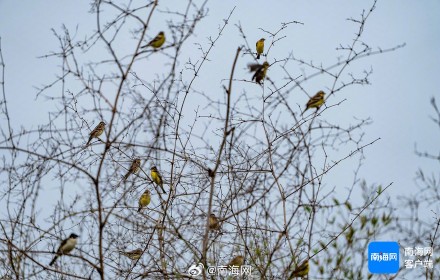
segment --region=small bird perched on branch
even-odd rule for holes
[[[260,59],[260,55],[264,52],[264,42],[265,40],[266,39],[262,38],[256,42],[257,59]]]
[[[75,247],[77,243],[77,239],[79,236],[73,233],[72,232],[68,238],[63,240],[60,245],[56,253],[56,254],[52,260],[49,264],[49,266],[52,266],[55,262],[58,257],[64,255],[69,254]]]
[[[216,230],[216,231],[220,230],[220,224],[218,218],[214,215],[216,214],[211,213],[209,217],[209,229],[212,230]]]
[[[151,200],[151,194],[149,190],[147,189],[141,196],[139,199],[139,205],[138,212],[140,212],[144,207],[148,206]]]
[[[235,257],[226,265],[229,267],[235,266],[240,267],[243,265],[244,261],[244,257],[240,255],[239,255]]]
[[[303,263],[296,267],[292,273],[291,274],[289,278],[289,280],[290,280],[296,277],[303,277],[307,275],[308,275],[309,269],[309,264],[308,260],[305,260]]]
[[[269,64],[267,61],[262,64],[249,64],[248,66],[251,72],[255,72],[255,73],[252,78],[252,82],[254,79],[258,84],[262,84],[261,83],[266,76],[266,73],[269,66]]]
[[[102,121],[90,132],[88,141],[86,145],[87,147],[93,138],[97,138],[102,135],[103,131],[104,133],[105,126],[106,124]]]
[[[320,107],[324,104],[325,100],[324,99],[325,93],[321,90],[312,97],[309,100],[306,105],[306,109],[302,112],[302,114],[310,108],[314,108],[318,109],[315,111],[318,111]]]
[[[124,252],[125,251],[119,251],[119,253],[133,260],[137,260],[140,259],[143,253],[143,250],[139,248],[132,251],[128,251]]]
[[[153,166],[152,168],[151,166],[151,175],[153,182],[160,186],[164,194],[165,193],[166,193],[163,187],[163,181],[161,176],[159,172],[156,167],[157,166]]]
[[[141,162],[142,161],[138,158],[137,158],[133,160],[129,169],[127,173],[124,177],[124,181],[125,179],[126,181],[130,174],[134,174],[138,172],[140,168]]]
[[[153,47],[155,49],[159,48],[164,44],[165,40],[165,36],[163,31],[162,31],[158,33],[158,35],[147,44],[141,47],[142,48],[147,48],[149,46]]]

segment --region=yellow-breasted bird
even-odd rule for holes
[[[209,229],[212,230],[220,230],[220,224],[218,218],[214,215],[216,214],[211,213],[209,217]]]
[[[124,252],[125,251],[119,251],[120,253],[121,254],[133,260],[139,260],[143,253],[143,250],[139,248],[132,251],[128,251]]]
[[[239,267],[243,265],[244,261],[244,257],[240,255],[239,255],[235,257],[226,265],[229,267],[233,266],[237,266]]]
[[[307,275],[308,275],[309,269],[309,264],[308,260],[305,260],[305,261],[295,268],[295,269],[290,275],[289,280],[290,280],[296,277],[303,277]]]
[[[64,255],[69,254],[75,247],[77,243],[77,239],[79,236],[73,233],[72,232],[68,238],[63,240],[60,245],[56,253],[56,254],[52,260],[49,264],[49,266],[52,266],[55,262],[58,257]]]
[[[133,160],[129,169],[127,173],[124,177],[124,181],[125,180],[129,177],[130,174],[134,174],[138,172],[140,168],[141,162],[142,161],[138,158],[137,158]]]
[[[153,47],[155,49],[159,48],[164,44],[165,40],[165,36],[164,32],[160,31],[162,32],[157,33],[159,34],[147,44],[141,47],[141,48],[145,48],[149,46]]]
[[[166,193],[163,187],[163,181],[161,176],[159,172],[155,166],[154,166],[152,167],[151,168],[151,175],[153,182],[160,186],[164,194],[165,193]]]
[[[257,59],[260,59],[260,55],[264,52],[264,42],[265,40],[266,39],[262,38],[256,42]]]
[[[90,132],[88,141],[86,145],[87,147],[93,138],[97,138],[102,135],[103,131],[104,133],[105,126],[106,124],[102,121]]]
[[[141,196],[139,199],[139,205],[138,212],[140,212],[142,208],[148,206],[151,200],[151,194],[149,190],[147,189]]]
[[[251,72],[255,72],[255,73],[252,78],[252,82],[254,80],[259,84],[261,84],[262,80],[265,78],[267,70],[269,66],[269,64],[267,61],[262,64],[249,64],[248,66]]]
[[[318,110],[323,105],[325,101],[324,98],[325,94],[322,90],[318,92],[314,95],[314,96],[310,98],[306,105],[306,109],[304,110],[302,114],[307,110],[310,108],[315,108]]]

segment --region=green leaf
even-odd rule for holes
[[[362,230],[365,226],[368,220],[366,216],[364,215],[363,214],[360,218],[361,224],[361,228]]]
[[[351,245],[353,241],[354,232],[355,232],[353,228],[351,226],[347,232],[346,232],[345,236],[348,244]]]
[[[382,191],[382,187],[383,186],[379,185],[377,192],[379,195],[381,194],[383,190]]]

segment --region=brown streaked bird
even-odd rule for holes
[[[325,100],[324,99],[325,94],[324,91],[320,90],[322,91],[318,91],[314,96],[310,98],[306,105],[306,107],[302,114],[306,111],[311,108],[316,108],[316,111],[318,111],[320,107],[324,104]]]
[[[88,141],[86,145],[87,147],[93,138],[97,138],[102,135],[103,131],[104,133],[105,126],[106,124],[102,121],[90,132]]]
[[[138,172],[140,168],[141,162],[142,161],[138,158],[137,158],[133,160],[129,169],[127,173],[124,177],[124,181],[125,179],[126,181],[130,174],[134,174]]]
[[[220,223],[218,219],[215,215],[216,214],[211,213],[209,217],[209,229],[212,230],[216,230],[216,231],[220,230]]]
[[[291,274],[289,278],[289,280],[294,279],[292,278],[303,277],[307,275],[308,275],[309,269],[309,264],[308,260],[306,260],[297,267],[294,270]]]
[[[156,166],[152,166],[154,167],[151,167],[151,175],[153,182],[160,186],[164,194],[165,193],[166,193],[163,187],[163,181],[161,176]]]
[[[269,66],[269,64],[267,61],[262,64],[249,64],[248,66],[251,72],[255,72],[255,73],[252,78],[252,82],[254,79],[259,85],[263,81],[266,76],[266,73]]]
[[[241,267],[243,265],[244,261],[244,257],[240,255],[239,255],[235,257],[226,265],[229,267],[236,266]]]
[[[133,260],[137,260],[140,259],[143,253],[143,250],[139,248],[131,251],[119,251],[120,253],[121,254]]]
[[[56,254],[52,260],[49,264],[49,266],[52,266],[54,264],[58,257],[68,254],[74,249],[77,243],[77,239],[79,236],[73,233],[68,237],[68,238],[63,240],[60,245],[56,253]]]

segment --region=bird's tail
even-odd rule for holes
[[[167,192],[164,190],[163,184],[164,183],[160,184],[160,186],[164,194]]]
[[[126,256],[127,256],[127,253],[123,251],[119,251],[120,254]]]
[[[138,212],[140,212],[142,208],[141,205],[140,207],[139,205]]]
[[[56,255],[49,264],[49,266],[52,266],[54,264],[58,257],[58,255]]]
[[[252,81],[256,80],[257,75],[258,71],[259,70],[255,71],[254,75],[252,77]]]
[[[90,137],[88,140],[87,144],[86,142],[86,147],[89,146],[90,143],[93,138],[94,137]]]
[[[260,59],[260,54],[257,54],[257,59]]]
[[[302,111],[301,116],[302,117],[304,113],[309,109],[307,108],[306,108]]]
[[[126,172],[128,173],[124,176],[124,181],[127,180],[130,174],[130,172]]]

